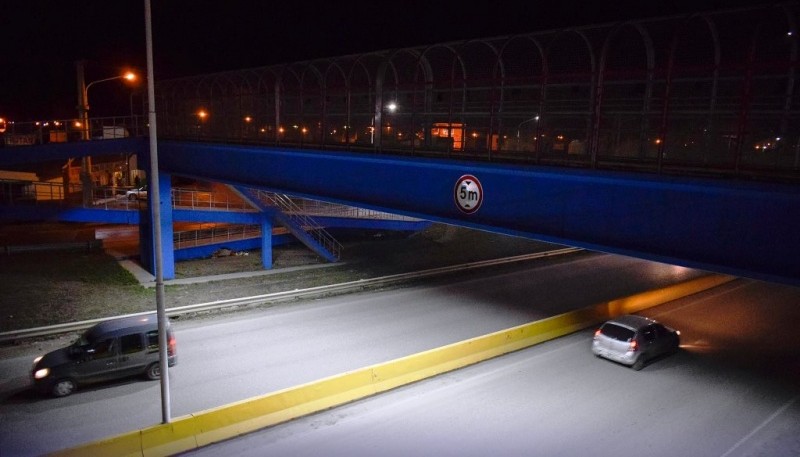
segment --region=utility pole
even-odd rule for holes
[[[78,103],[77,108],[82,140],[86,141],[91,139],[89,129],[89,118],[88,113],[89,107],[84,72],[85,60],[76,61],[77,81]],[[94,182],[92,176],[92,162],[90,156],[83,156],[82,161],[81,178],[83,201],[84,207],[91,207],[93,198],[93,190]]]
[[[145,12],[146,34],[148,113],[150,155],[149,192],[155,247],[156,302],[159,336],[159,356],[161,371],[161,387],[162,423],[169,423],[171,419],[171,408],[166,328],[167,317],[165,312],[164,295],[163,262],[163,251],[161,229],[160,190],[157,145],[157,133],[154,88],[154,79],[152,41],[151,5],[149,0],[145,0]]]

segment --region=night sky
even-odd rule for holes
[[[152,0],[155,80],[395,48],[489,37],[638,18],[667,15],[775,2],[754,0],[601,1],[597,0],[456,1],[444,0],[416,1],[320,1],[314,0],[291,2],[228,0]],[[130,68],[146,74],[144,0],[2,0],[0,6],[0,117],[18,121],[75,117],[77,100],[75,60],[86,59],[86,82],[115,76]],[[128,113],[132,88],[119,80],[93,86],[89,94],[92,117]]]

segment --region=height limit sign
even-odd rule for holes
[[[483,190],[481,184],[477,178],[471,175],[463,175],[456,183],[454,190],[454,199],[456,204],[461,211],[467,214],[471,214],[477,211],[481,206],[483,199]]]

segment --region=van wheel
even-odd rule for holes
[[[54,384],[51,390],[52,395],[56,397],[63,397],[67,396],[71,394],[75,391],[77,386],[73,380],[66,378],[58,381]]]
[[[155,380],[159,379],[161,374],[160,365],[158,362],[149,365],[145,373],[146,378],[150,380]]]
[[[644,367],[645,363],[645,358],[643,354],[636,360],[632,366],[632,370],[639,371]]]

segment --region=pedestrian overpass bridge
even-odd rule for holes
[[[467,161],[256,146],[161,140],[158,145],[161,195],[170,196],[171,176],[185,176],[396,214],[467,227],[642,258],[765,280],[800,285],[800,188],[796,184],[707,178],[654,175],[645,173]],[[67,160],[87,153],[96,156],[134,151],[144,157],[149,151],[146,137],[114,140],[26,147],[26,164],[34,158]],[[161,201],[165,273],[172,271],[172,207],[168,198]],[[5,160],[8,153],[21,151],[9,148],[2,151]]]
[[[183,176],[363,208],[758,279],[800,285],[800,94],[796,84],[798,4],[792,3],[584,27],[377,52],[161,81],[156,84],[159,183],[160,195],[169,195],[173,177]],[[27,147],[0,149],[0,169],[21,169],[36,162],[114,155],[136,156],[139,169],[149,167],[147,133],[142,116],[95,119],[87,126],[11,125],[7,137],[26,136]],[[172,231],[170,202],[161,201],[163,247],[169,252]],[[126,138],[56,143],[51,131],[64,132],[54,138],[101,138],[122,126]],[[165,252],[165,278],[169,278],[171,257]]]

